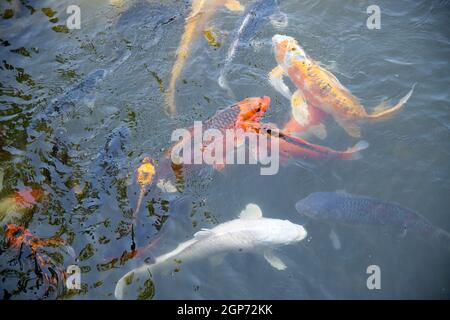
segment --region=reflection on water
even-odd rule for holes
[[[112,299],[117,280],[129,271],[175,248],[202,228],[210,228],[234,219],[247,203],[257,203],[268,218],[286,219],[304,225],[309,237],[299,244],[281,248],[279,254],[288,269],[277,272],[258,254],[243,255],[231,253],[218,266],[205,259],[183,264],[165,274],[157,274],[141,288],[141,298],[176,298],[256,298],[450,298],[449,252],[410,233],[405,236],[377,227],[336,225],[308,219],[295,211],[295,202],[315,192],[343,190],[401,204],[417,212],[441,229],[450,230],[449,206],[450,176],[448,165],[450,154],[449,76],[450,30],[447,22],[450,4],[444,0],[405,2],[381,1],[381,30],[368,30],[366,25],[368,1],[349,4],[319,1],[279,0],[281,12],[288,15],[287,27],[266,23],[257,29],[227,68],[227,80],[237,100],[232,99],[217,83],[241,13],[221,8],[195,41],[176,87],[177,116],[166,114],[166,96],[176,52],[190,7],[186,1],[50,1],[14,0],[0,3],[0,223],[3,230],[0,240],[0,296],[4,299]],[[138,168],[147,156],[156,162],[169,147],[172,130],[190,127],[195,120],[206,120],[219,109],[250,96],[271,96],[272,104],[263,121],[283,125],[290,117],[290,102],[271,87],[266,76],[276,65],[270,40],[276,32],[297,38],[306,52],[337,77],[369,110],[387,98],[397,102],[416,82],[416,89],[403,111],[390,120],[362,125],[362,137],[371,144],[359,161],[305,161],[286,164],[275,176],[261,176],[255,166],[231,166],[222,171],[203,169],[188,176],[181,192],[165,193],[146,187],[138,219],[133,219],[142,188],[137,179]],[[357,142],[331,120],[325,121],[329,136],[323,141],[311,136],[311,142],[341,150]],[[66,267],[73,264],[81,267],[81,290],[68,290],[64,284]],[[67,5],[78,4],[81,9],[81,30],[70,30],[65,26]],[[367,266],[380,265],[382,290],[367,290]],[[331,229],[339,239],[340,247],[337,251],[330,238]]]

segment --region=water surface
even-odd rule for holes
[[[363,138],[371,143],[362,160],[348,162],[308,160],[282,167],[276,176],[260,176],[258,167],[232,166],[221,172],[191,176],[181,202],[147,196],[141,214],[148,219],[144,229],[137,230],[137,243],[144,244],[157,237],[158,241],[149,254],[122,263],[118,258],[131,244],[130,226],[138,192],[134,172],[145,155],[158,159],[169,144],[173,129],[191,126],[194,120],[205,120],[217,110],[234,102],[216,82],[240,14],[221,9],[210,25],[221,46],[212,46],[202,37],[195,43],[177,87],[177,115],[171,118],[165,113],[164,94],[189,7],[187,1],[125,1],[120,7],[105,1],[20,1],[2,2],[0,26],[1,51],[0,88],[0,167],[4,175],[1,197],[28,186],[43,189],[46,194],[23,224],[39,237],[58,236],[68,242],[76,252],[76,259],[61,253],[58,261],[63,268],[75,263],[82,268],[82,290],[76,293],[65,290],[48,294],[48,298],[87,299],[112,299],[115,282],[131,268],[170,250],[202,228],[209,228],[232,219],[250,202],[259,204],[265,216],[304,223],[310,237],[299,245],[282,247],[279,254],[289,268],[282,272],[275,270],[259,255],[231,254],[216,268],[205,260],[182,266],[179,272],[155,276],[154,299],[294,299],[367,298],[450,298],[450,252],[431,246],[413,234],[405,237],[376,228],[333,226],[342,243],[342,249],[334,250],[329,237],[330,225],[307,220],[295,211],[295,202],[313,192],[342,190],[397,202],[421,214],[441,228],[450,231],[450,170],[450,112],[449,108],[450,6],[449,1],[377,1],[382,13],[380,30],[368,30],[366,24],[368,2],[280,0],[280,9],[288,15],[289,25],[284,29],[276,29],[268,22],[235,60],[227,79],[237,98],[266,95],[272,98],[272,107],[265,120],[282,125],[289,117],[290,103],[267,84],[267,74],[275,65],[270,39],[277,32],[295,37],[310,55],[335,74],[369,110],[386,98],[396,102],[417,82],[416,89],[404,110],[391,120],[363,125]],[[33,263],[22,257],[22,265],[15,260],[18,252],[9,248],[3,238],[0,256],[0,294],[3,298],[32,299],[45,297],[43,286],[37,287]],[[325,141],[311,140],[340,150],[356,143],[331,119],[327,124],[328,137]],[[124,127],[130,131],[122,150],[109,159],[104,147],[113,130]],[[66,10],[71,3],[81,6],[81,29],[64,32]],[[369,291],[366,286],[366,268],[373,264],[380,266],[382,274],[382,289]],[[67,99],[63,109],[56,112],[50,108],[56,99]],[[13,17],[8,18],[7,9],[13,9]]]

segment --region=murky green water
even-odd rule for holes
[[[231,254],[217,267],[204,260],[180,266],[179,272],[154,277],[154,299],[220,299],[403,298],[450,298],[450,252],[432,246],[417,235],[401,236],[378,228],[334,226],[343,247],[335,251],[328,236],[332,226],[304,219],[295,211],[294,204],[312,192],[342,190],[397,202],[420,213],[442,229],[450,230],[449,200],[450,120],[449,102],[450,8],[448,1],[378,1],[381,11],[381,30],[367,30],[366,25],[368,2],[281,0],[280,9],[289,15],[289,25],[284,29],[275,29],[269,22],[256,34],[251,44],[237,56],[228,77],[231,86],[238,100],[251,96],[269,95],[272,99],[271,109],[264,120],[282,125],[290,113],[289,102],[268,85],[267,74],[275,65],[270,38],[277,33],[287,34],[299,40],[307,52],[331,71],[369,108],[386,98],[397,101],[417,82],[416,88],[405,109],[391,120],[363,125],[363,136],[371,145],[359,161],[307,161],[282,167],[276,176],[260,176],[257,167],[235,166],[207,175],[197,173],[190,177],[182,197],[147,194],[141,214],[145,218],[135,233],[137,246],[142,246],[157,238],[151,249],[141,256],[125,261],[123,251],[130,251],[132,216],[140,190],[135,180],[136,169],[146,155],[158,160],[169,144],[173,129],[191,126],[194,120],[205,120],[217,110],[234,102],[216,83],[239,15],[222,8],[210,25],[221,46],[211,46],[202,36],[196,43],[177,87],[178,115],[170,118],[165,112],[164,97],[179,40],[189,11],[189,1],[149,1],[133,7],[134,1],[125,1],[122,6],[110,5],[109,1],[1,1],[0,38],[0,171],[2,200],[27,187],[43,190],[44,194],[32,209],[20,211],[19,219],[7,216],[2,222],[3,229],[10,218],[41,238],[59,237],[74,249],[75,258],[58,246],[41,249],[51,260],[55,270],[74,264],[81,267],[82,290],[77,292],[62,288],[50,290],[42,281],[30,251],[11,248],[2,234],[0,257],[0,295],[5,299],[69,298],[76,299],[112,299],[116,281],[129,270],[173,248],[202,228],[208,228],[235,218],[247,203],[258,203],[266,216],[305,224],[309,238],[298,245],[280,248],[280,253],[288,268],[284,271],[276,271],[258,254]],[[334,121],[327,121],[329,135],[325,141],[310,139],[339,150],[356,143]],[[81,7],[81,30],[65,30],[66,7],[75,3]],[[368,290],[366,269],[370,264],[381,267],[381,290]],[[122,146],[109,143],[119,131],[125,133]],[[57,99],[63,107],[55,111],[51,104]]]

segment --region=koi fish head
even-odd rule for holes
[[[273,36],[272,39],[273,46],[275,53],[275,57],[279,65],[285,68],[290,65],[293,60],[304,60],[308,58],[305,52],[294,38],[287,36],[277,34],[277,35]]]
[[[257,121],[264,115],[268,108],[270,104],[270,99],[267,95],[262,97],[258,97],[248,98],[237,103],[240,109],[239,118],[242,121]]]
[[[145,157],[137,170],[137,179],[138,183],[142,186],[145,186],[151,184],[153,180],[153,176],[154,176],[156,172],[155,168],[153,164],[153,160],[149,157]]]
[[[19,248],[24,241],[28,238],[32,236],[31,232],[23,226],[13,224],[9,224],[6,226],[6,230],[5,234],[8,241],[8,245],[11,247],[15,248]]]

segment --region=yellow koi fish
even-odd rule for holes
[[[223,5],[231,11],[243,11],[244,7],[240,4],[238,0],[193,0],[191,8],[191,12],[188,18],[186,18],[186,25],[178,48],[176,54],[176,60],[171,73],[171,78],[167,94],[167,103],[170,114],[176,114],[175,88],[177,80],[181,73],[185,63],[190,53],[191,43],[195,41],[203,31],[207,24],[213,17],[217,11],[217,9]]]
[[[276,35],[272,38],[276,59],[279,65],[272,70],[268,77],[273,87],[286,97],[291,98],[291,104],[295,118],[302,126],[309,121],[311,117],[309,110],[316,108],[332,116],[339,125],[343,127],[350,136],[355,137],[361,137],[360,129],[356,123],[361,120],[369,120],[384,119],[390,117],[406,103],[412,94],[414,87],[394,106],[390,108],[385,108],[383,104],[376,108],[374,113],[368,114],[357,98],[348,89],[343,86],[333,74],[319,66],[314,60],[309,57],[294,38],[281,35]],[[298,89],[292,96],[289,89],[283,81],[283,76],[288,76]]]

